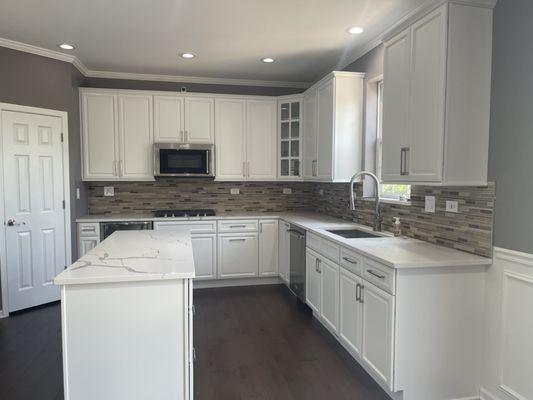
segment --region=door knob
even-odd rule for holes
[[[16,221],[14,219],[10,219],[7,221],[7,225],[10,226],[15,226]]]

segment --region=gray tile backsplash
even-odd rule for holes
[[[349,184],[297,182],[219,182],[199,180],[162,179],[154,182],[92,182],[88,184],[90,214],[139,214],[161,209],[198,208],[213,208],[218,212],[250,212],[313,211],[371,226],[373,222],[373,201],[358,200],[354,213],[349,208]],[[402,224],[402,233],[407,236],[476,254],[490,257],[492,253],[492,237],[495,190],[494,182],[485,187],[449,187],[413,186],[411,190],[411,205],[383,203],[383,230],[392,230],[392,217],[400,217]],[[436,212],[427,214],[424,210],[425,195],[436,196]],[[445,212],[445,200],[457,200],[459,204],[459,213]],[[103,186],[115,186],[115,197],[103,197]],[[239,188],[240,195],[230,195],[230,188]],[[283,194],[283,188],[292,188],[292,194]],[[357,188],[358,198],[363,193],[359,184]]]

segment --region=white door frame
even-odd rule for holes
[[[65,258],[67,266],[72,263],[71,244],[70,188],[69,171],[68,112],[11,104],[0,102],[0,190],[0,220],[2,224],[0,231],[0,270],[2,309],[0,309],[0,318],[9,316],[7,278],[7,269],[5,227],[3,223],[6,217],[5,215],[4,192],[5,194],[4,179],[3,140],[1,140],[2,114],[3,111],[8,111],[37,114],[61,118],[62,123],[63,143],[62,153],[63,155],[63,193],[65,204],[64,220],[65,232]]]

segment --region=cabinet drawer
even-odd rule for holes
[[[99,223],[78,223],[78,235],[81,237],[100,237],[100,234]]]
[[[306,246],[314,250],[323,256],[339,264],[340,246],[326,239],[320,237],[311,233],[307,235],[306,242]]]
[[[222,221],[218,221],[218,229],[220,233],[233,232],[254,232],[258,231],[258,220],[224,220]]]
[[[191,234],[195,234],[216,233],[216,221],[197,221],[177,222],[173,221],[163,222],[154,222],[154,230],[167,230],[190,231]]]
[[[363,273],[364,279],[372,283],[391,294],[395,294],[395,270],[391,268],[372,260],[364,258],[364,271]]]
[[[357,253],[351,250],[345,248],[341,248],[340,253],[340,265],[344,268],[351,272],[361,276],[363,275],[363,258]]]

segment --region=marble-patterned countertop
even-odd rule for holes
[[[132,215],[94,215],[78,218],[76,222],[125,221],[188,221],[234,219],[247,219],[278,218],[336,243],[393,268],[449,267],[474,266],[492,265],[492,259],[414,239],[403,237],[394,237],[389,233],[385,232],[379,233],[380,238],[349,239],[330,233],[327,229],[345,229],[354,228],[369,231],[373,231],[369,227],[318,213],[310,212],[283,212],[273,213],[251,212],[236,212],[234,213],[222,213],[215,216],[207,217],[179,218],[154,218],[152,214]]]
[[[54,283],[58,285],[144,281],[172,279],[186,279],[195,277],[195,269],[190,234],[185,232],[141,230],[143,231],[117,231],[54,278]]]

